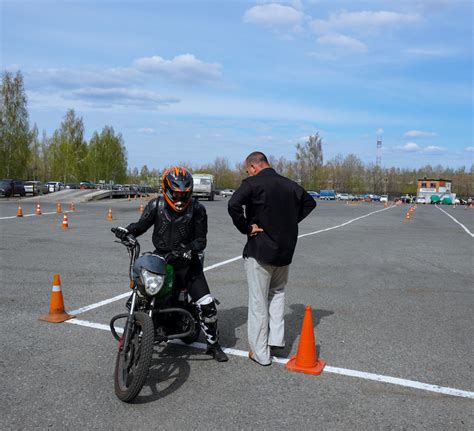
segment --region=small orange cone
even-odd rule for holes
[[[144,210],[144,206],[142,202],[140,205],[139,212],[140,210],[140,214],[143,214]]]
[[[62,212],[62,210],[60,202],[57,203],[57,208],[56,212],[57,214],[61,214]]]
[[[411,219],[411,215],[410,212],[407,212],[406,215],[405,220],[410,220]]]
[[[325,367],[326,363],[323,359],[318,359],[312,320],[312,309],[310,305],[307,305],[306,307],[297,354],[290,359],[286,365],[285,368],[292,371],[315,375],[320,375]]]
[[[23,213],[21,205],[20,207],[19,205],[17,213],[17,217],[23,217]]]
[[[49,314],[38,317],[40,321],[41,320],[53,323],[60,323],[76,317],[65,312],[63,298],[61,290],[60,280],[60,276],[55,273],[54,278],[52,291]]]
[[[43,214],[42,213],[41,208],[39,203],[38,202],[35,212],[35,214],[39,216]]]
[[[113,215],[112,210],[110,207],[107,214],[107,220],[109,220],[109,221],[113,220]]]
[[[74,212],[76,210],[74,202],[71,202],[71,211]]]
[[[62,228],[63,230],[67,230],[69,226],[68,225],[68,217],[67,213],[64,213],[62,224]]]

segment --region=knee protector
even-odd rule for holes
[[[203,321],[208,324],[217,323],[217,310],[216,305],[214,301],[210,295],[205,295],[209,297],[202,301],[200,299],[197,303],[201,313],[201,317]]]

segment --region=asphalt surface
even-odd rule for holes
[[[114,200],[77,204],[77,212],[69,214],[69,230],[61,231],[61,214],[14,218],[19,199],[0,200],[0,269],[2,297],[0,304],[1,374],[0,429],[278,429],[473,429],[473,399],[439,394],[428,391],[324,372],[318,377],[288,372],[278,363],[263,368],[243,357],[231,356],[228,363],[216,363],[198,349],[172,345],[155,349],[153,364],[146,385],[134,404],[123,404],[115,397],[112,379],[117,344],[108,331],[64,323],[51,325],[37,319],[48,311],[53,274],[60,273],[66,308],[72,310],[127,292],[127,254],[110,233],[111,226],[125,225],[139,218],[139,201]],[[305,305],[311,303],[319,353],[330,366],[379,374],[473,392],[473,237],[435,206],[419,206],[410,221],[405,221],[406,205],[369,215],[337,229],[321,231],[384,208],[379,204],[350,205],[324,201],[300,226],[300,234],[322,231],[299,240],[291,270],[286,299],[286,348],[280,356],[287,357],[296,353]],[[205,272],[212,292],[220,300],[219,319],[222,346],[247,351],[247,289],[242,259]],[[226,199],[204,202],[210,217],[206,267],[240,255],[245,238],[235,230],[227,214]],[[124,299],[80,314],[77,318],[106,325],[113,315],[124,311]],[[442,207],[469,230],[474,231],[474,209]],[[33,214],[36,202],[32,199],[20,200],[25,214]],[[43,213],[56,211],[54,194],[42,204]],[[140,239],[143,251],[152,249],[150,231]],[[106,221],[107,208],[113,208],[114,221]],[[70,195],[64,193],[63,209],[68,209]]]

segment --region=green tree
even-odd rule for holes
[[[82,118],[77,118],[73,109],[71,109],[66,114],[60,128],[54,132],[49,150],[49,160],[51,168],[51,174],[53,178],[65,182],[77,182],[83,180],[87,172],[87,166],[86,162],[87,152],[87,146],[84,140],[84,126]]]
[[[0,177],[19,178],[25,178],[27,174],[30,151],[29,145],[30,141],[29,121],[27,107],[27,99],[24,87],[22,74],[18,71],[14,77],[9,71],[3,74],[0,92]]]
[[[299,179],[304,187],[312,189],[319,187],[319,171],[323,164],[322,138],[317,134],[309,136],[307,142],[302,146],[299,142],[296,146],[296,158],[298,165]]]
[[[127,158],[125,146],[121,134],[115,134],[114,129],[109,126],[105,126],[100,134],[95,131],[89,143],[88,153],[89,177],[95,182],[102,180],[108,182],[112,181],[116,183],[122,183],[126,181],[127,173]]]

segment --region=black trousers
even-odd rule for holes
[[[179,286],[186,287],[193,301],[196,302],[205,295],[210,294],[210,290],[203,272],[203,268],[200,260],[197,255],[193,255],[191,261],[186,262],[181,260],[179,261],[173,262],[174,268],[175,280]]]

